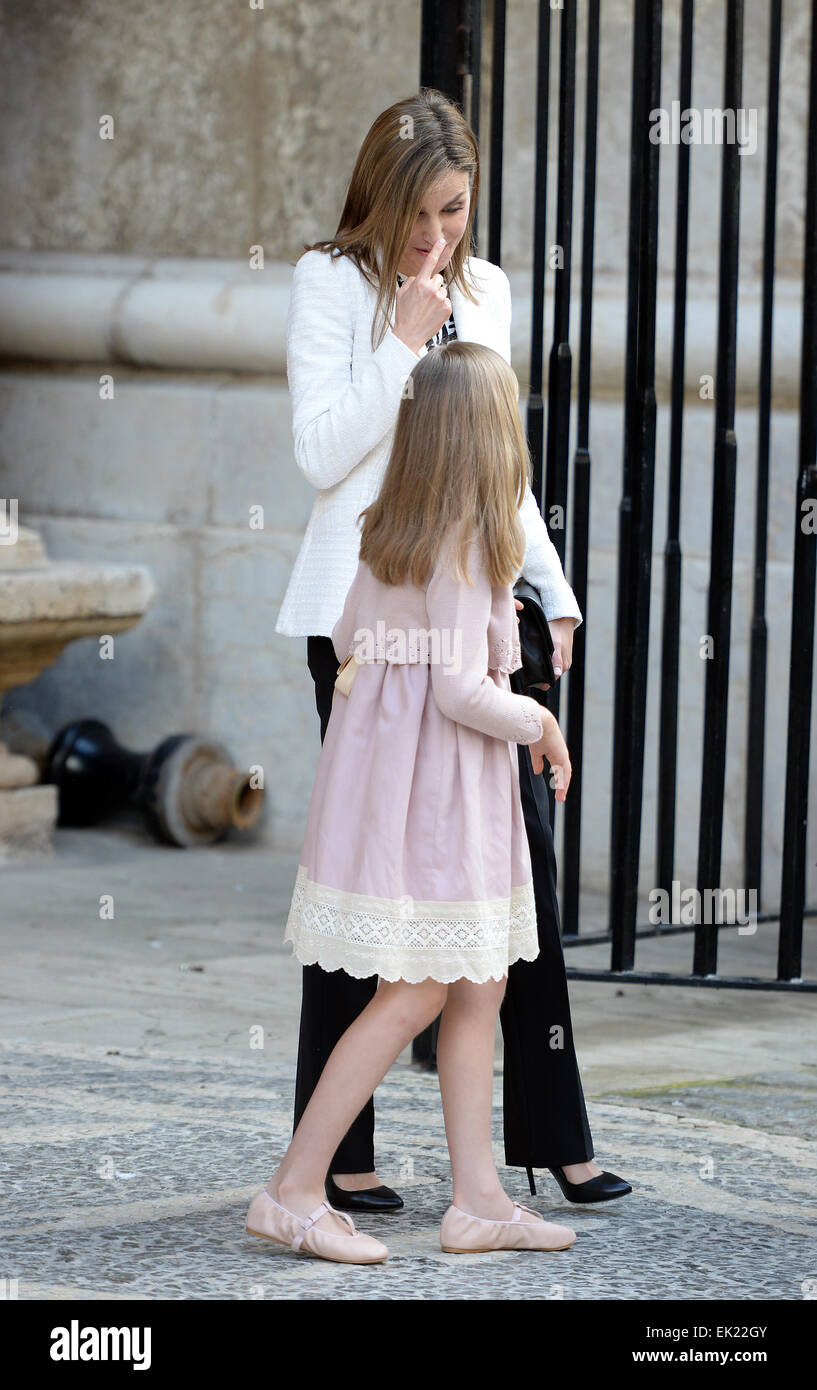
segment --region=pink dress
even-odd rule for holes
[[[351,679],[347,695],[336,687],[308,812],[305,836],[284,936],[301,962],[363,978],[451,981],[500,979],[516,959],[533,960],[539,952],[530,856],[521,803],[515,743],[533,743],[541,737],[540,707],[533,698],[511,692],[508,675],[522,664],[511,584],[492,587],[476,540],[467,553],[472,586],[453,577],[444,545],[426,587],[381,584],[362,560],[331,638],[339,661],[355,653],[338,680]]]

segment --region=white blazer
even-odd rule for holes
[[[275,631],[291,636],[330,635],[343,610],[358,565],[360,540],[359,512],[377,497],[384,475],[404,383],[426,348],[416,354],[389,329],[374,353],[370,339],[377,293],[347,256],[332,258],[321,251],[307,251],[294,267],[286,330],[288,380],[291,398],[295,460],[317,494],[278,617]],[[458,339],[491,346],[510,363],[511,292],[507,275],[497,266],[473,255],[466,260],[466,272],[480,300],[474,304],[453,284],[449,293]],[[521,573],[540,590],[547,618],[572,616],[579,625],[583,618],[529,486],[519,512],[528,539]]]

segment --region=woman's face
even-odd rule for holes
[[[411,232],[398,267],[399,272],[405,276],[416,276],[426,260],[427,254],[442,235],[446,243],[436,268],[439,272],[447,265],[466,228],[470,206],[469,178],[467,174],[454,172],[436,185],[426,197]]]

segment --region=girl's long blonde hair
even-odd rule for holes
[[[417,94],[393,104],[377,117],[363,140],[353,171],[335,236],[303,248],[348,256],[377,292],[371,339],[373,351],[380,344],[391,322],[397,286],[397,269],[425,197],[436,184],[455,171],[467,174],[470,188],[470,208],[465,230],[446,267],[447,277],[473,302],[476,298],[465,274],[465,262],[472,249],[473,224],[480,182],[479,152],[476,138],[458,106],[435,88],[422,88]]]
[[[530,456],[518,409],[518,384],[514,372],[502,356],[489,347],[458,339],[426,352],[412,371],[398,412],[389,462],[378,498],[358,515],[364,518],[360,554],[378,580],[394,585],[411,582],[423,588],[431,573],[444,537],[452,535],[456,576],[472,582],[467,570],[467,549],[474,536],[481,541],[487,572],[493,585],[509,584],[522,567],[526,537],[518,513],[530,476]]]

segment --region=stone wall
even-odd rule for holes
[[[54,557],[134,558],[151,566],[159,596],[142,623],[120,639],[117,661],[101,663],[92,642],[77,642],[38,681],[5,697],[7,705],[36,709],[54,726],[86,713],[108,720],[125,744],[142,749],[181,729],[207,730],[227,743],[241,765],[260,763],[270,770],[265,838],[297,850],[319,745],[304,641],[274,634],[275,616],[314,496],[293,461],[282,337],[290,269],[303,244],[333,230],[360,140],[379,110],[417,87],[420,1],[399,7],[328,2],[233,7],[183,0],[171,7],[149,0],[126,6],[35,0],[7,16],[0,60],[4,149],[0,162],[0,354],[0,496],[19,496],[21,518],[40,529]],[[606,890],[608,870],[616,530],[620,489],[631,4],[605,0],[603,14],[592,448],[593,454],[583,866],[585,887]],[[769,588],[770,653],[764,881],[775,900],[779,887],[797,434],[796,405],[802,247],[808,4],[791,0],[785,11]],[[712,405],[696,395],[699,376],[714,370],[719,150],[694,148],[683,510],[685,579],[677,873],[685,885],[695,883],[703,678],[697,639],[705,627],[712,468]],[[748,626],[751,580],[767,5],[747,3],[745,104],[759,108],[759,152],[743,159],[738,509],[723,881],[740,885]],[[528,375],[535,4],[509,5],[503,260],[514,288],[513,360],[525,395]],[[659,351],[659,439],[642,889],[652,883],[661,566],[664,529],[675,150],[662,148]],[[701,0],[696,7],[695,103],[720,105],[723,5]],[[675,96],[678,4],[665,4],[664,99]],[[264,247],[264,270],[246,270],[249,247]],[[114,400],[100,400],[99,378],[114,375]],[[99,120],[113,115],[115,139],[99,140]],[[250,508],[264,507],[264,530],[250,527]],[[577,162],[575,233],[580,234],[580,168]],[[809,897],[817,897],[814,852],[810,854]],[[577,154],[582,151],[580,82]]]
[[[8,9],[0,58],[0,108],[6,138],[0,169],[0,248],[244,259],[249,245],[263,244],[268,258],[290,260],[307,243],[333,230],[360,141],[379,110],[416,89],[419,78],[420,0],[396,6],[335,0],[255,0],[263,9],[198,0],[140,0],[113,8],[104,0],[33,0]],[[626,262],[626,205],[632,0],[603,0],[602,17],[596,266],[602,272],[623,273]],[[529,261],[532,226],[536,0],[516,0],[508,6],[508,73],[505,114],[503,264],[520,267]],[[809,0],[787,0],[784,19],[777,261],[780,273],[796,275],[802,263],[803,135],[806,120]],[[757,277],[761,262],[768,0],[746,0],[744,104],[758,109],[759,155],[743,159],[742,272]],[[702,144],[694,149],[690,253],[692,270],[707,274],[717,265],[719,149]],[[693,101],[698,107],[722,105],[723,0],[696,0]],[[662,103],[677,95],[679,0],[664,3]],[[672,267],[674,158],[663,159],[661,269]],[[582,146],[584,27],[580,22],[578,54],[577,150]],[[555,174],[556,100],[551,103],[550,169]],[[115,139],[99,139],[99,120],[113,115]],[[552,65],[557,65],[557,25],[553,26]]]

